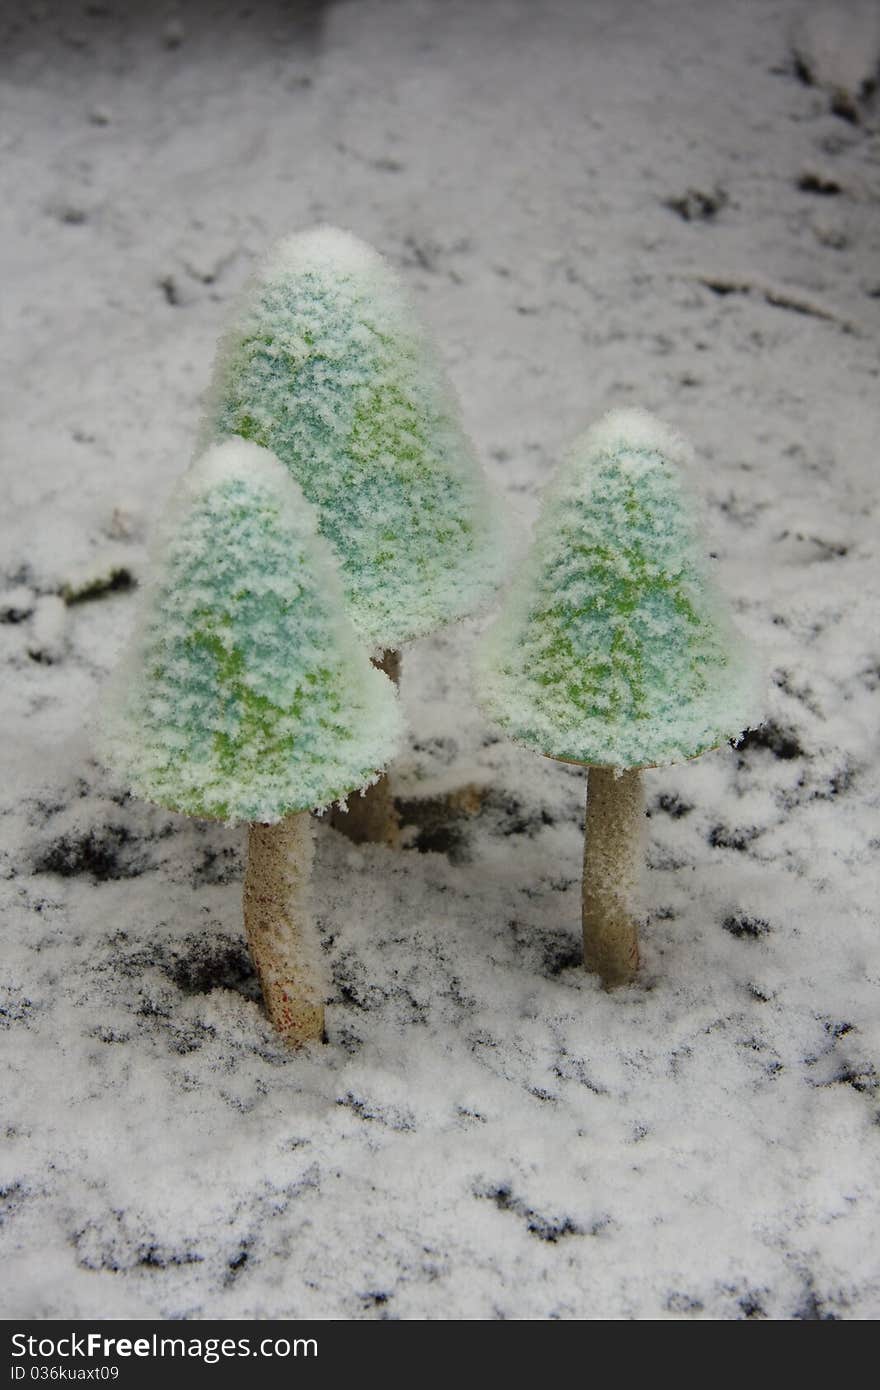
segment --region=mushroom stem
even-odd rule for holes
[[[641,772],[637,768],[617,774],[609,767],[593,766],[588,769],[582,912],[585,967],[600,976],[607,989],[632,981],[639,963],[637,925],[631,914],[640,865],[643,804]]]
[[[243,895],[244,920],[249,947],[259,976],[267,1013],[280,1036],[293,1047],[323,1037],[324,1027],[325,972],[322,949],[312,915],[309,890],[313,855],[313,828],[309,812],[297,812],[274,824],[253,823],[249,826],[247,863]]]
[[[362,794],[355,792],[348,799],[346,811],[334,807],[330,815],[330,824],[355,843],[377,843],[396,847],[399,841],[400,818],[395,804],[387,774],[383,772],[377,781]],[[397,649],[384,650],[381,658],[373,663],[398,686],[400,681],[401,654]]]

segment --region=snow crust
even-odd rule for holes
[[[350,615],[366,643],[376,651],[397,646],[484,607],[497,585],[503,560],[500,502],[491,500],[435,349],[419,324],[400,280],[377,253],[340,229],[320,227],[285,239],[269,252],[218,352],[204,436],[242,435],[274,450],[318,509],[321,530],[340,558]]]
[[[285,469],[266,449],[232,438],[208,450],[181,480],[159,525],[153,566],[134,643],[106,697],[102,754],[137,795],[186,814],[234,822],[274,822],[290,812],[323,807],[370,783],[393,755],[400,740],[401,722],[395,687],[369,661],[346,617],[332,553],[318,535],[315,514]]]
[[[761,691],[755,658],[728,619],[721,594],[709,580],[694,519],[675,459],[693,460],[690,449],[669,428],[643,411],[612,412],[574,443],[545,499],[531,552],[519,572],[498,623],[488,635],[479,660],[481,696],[487,713],[512,737],[542,753],[570,761],[624,768],[684,761],[743,733],[760,719]]]

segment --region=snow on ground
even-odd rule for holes
[[[865,5],[838,3],[839,44],[808,0],[665,3],[387,0],[167,11],[108,5],[16,7],[3,35],[0,229],[4,248],[2,622],[4,1035],[3,1274],[6,1316],[526,1318],[872,1318],[880,1313],[877,1192],[880,943],[876,923],[878,637],[875,557],[880,241],[880,133]],[[502,742],[475,713],[466,673],[479,622],[412,646],[403,673],[413,741],[396,774],[412,848],[356,850],[325,823],[319,827],[317,896],[335,979],[327,1046],[293,1057],[281,1051],[261,1014],[239,924],[242,833],[189,821],[125,798],[91,756],[87,720],[131,624],[147,534],[190,451],[216,337],[253,260],[277,236],[322,219],[349,226],[401,267],[440,341],[483,461],[524,526],[565,442],[609,406],[643,405],[693,437],[719,576],[773,669],[764,731],[680,768],[650,772],[643,970],[638,986],[607,996],[577,965],[583,774]],[[474,783],[467,814],[444,813],[442,792]]]

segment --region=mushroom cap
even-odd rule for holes
[[[514,582],[479,659],[478,688],[485,711],[511,738],[553,758],[582,764],[626,768],[664,765],[692,758],[740,734],[759,717],[761,680],[753,653],[730,620],[724,599],[709,576],[693,508],[684,480],[693,459],[689,447],[673,431],[643,411],[612,412],[574,443],[547,493],[529,556]]]
[[[273,247],[254,276],[219,347],[202,435],[205,444],[236,434],[273,450],[317,510],[319,529],[338,555],[348,613],[366,645],[373,651],[397,647],[488,605],[506,568],[500,501],[492,496],[461,421],[459,408],[436,348],[419,321],[401,279],[383,257],[351,234],[328,226],[286,237]]]
[[[372,663],[345,615],[334,557],[318,533],[315,514],[286,470],[268,451],[236,438],[209,449],[178,484],[159,527],[151,572],[133,642],[106,698],[102,753],[138,796],[197,817],[273,823],[292,811],[321,808],[372,782],[396,750],[402,727],[395,687]]]

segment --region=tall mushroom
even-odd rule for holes
[[[337,552],[351,622],[377,662],[396,680],[401,645],[474,612],[492,596],[500,576],[503,560],[498,519],[436,350],[417,318],[401,280],[381,256],[345,231],[322,227],[281,240],[258,269],[219,348],[203,431],[205,443],[235,434],[273,450],[317,509],[319,530]],[[383,782],[334,822],[357,840],[395,840],[396,820],[389,788]]]
[[[396,749],[401,723],[395,688],[369,661],[343,611],[340,584],[331,550],[317,534],[314,513],[286,471],[268,451],[243,440],[230,440],[210,449],[180,481],[159,527],[149,583],[132,643],[107,695],[100,751],[138,796],[191,816],[248,824],[248,860],[244,890],[245,926],[271,1019],[286,1041],[296,1044],[322,1035],[325,989],[321,948],[308,903],[313,830],[309,814],[370,783]]]
[[[484,710],[514,739],[548,756],[589,768],[583,891],[584,961],[609,987],[631,980],[639,964],[633,893],[640,863],[639,830],[643,816],[641,768],[685,761],[740,734],[756,719],[760,688],[752,655],[728,618],[723,598],[709,578],[682,472],[692,455],[683,439],[643,411],[612,412],[574,443],[543,504],[531,550],[480,656],[479,687]]]

